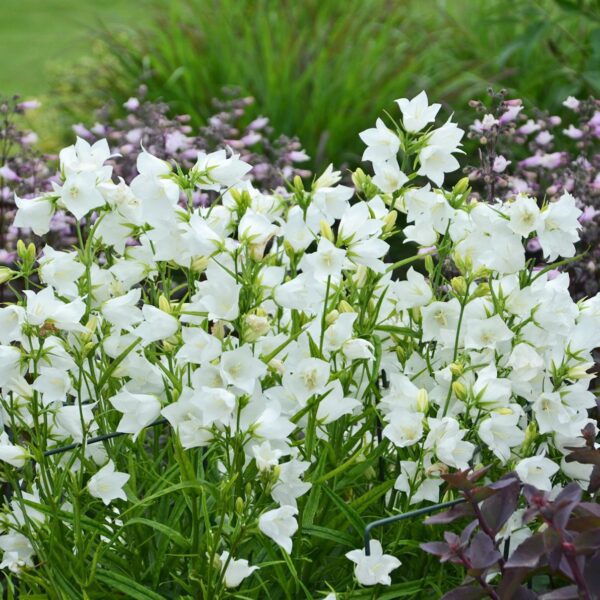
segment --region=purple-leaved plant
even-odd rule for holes
[[[445,531],[443,541],[434,541],[421,544],[422,549],[439,557],[442,562],[450,562],[464,567],[466,575],[462,585],[446,594],[442,600],[468,600],[481,598],[523,600],[597,600],[600,596],[600,504],[594,501],[600,486],[600,451],[596,446],[596,428],[590,423],[583,431],[584,446],[572,449],[567,461],[594,465],[587,491],[591,501],[583,500],[583,491],[578,483],[572,482],[555,495],[521,483],[516,473],[508,473],[496,482],[481,483],[488,469],[442,475],[443,479],[462,496],[465,502],[427,519],[427,525],[446,525],[467,520],[467,525],[460,531]],[[533,584],[533,578],[546,573],[545,582]]]

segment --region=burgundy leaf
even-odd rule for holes
[[[580,517],[571,517],[567,525],[567,528],[569,531],[582,532],[594,529],[600,527],[600,517],[588,516],[584,516]]]
[[[542,536],[545,554],[550,568],[554,571],[558,570],[563,556],[563,552],[561,544],[561,539],[558,533],[549,527],[543,531]]]
[[[532,571],[527,568],[508,568],[504,570],[503,576],[498,586],[497,591],[500,598],[518,598],[517,594],[522,587],[521,584],[527,577],[531,575]]]
[[[571,450],[570,454],[566,456],[566,462],[576,462],[584,464],[589,464],[600,465],[600,450],[590,448],[586,446],[587,447],[578,447]]]
[[[540,600],[579,600],[579,593],[576,585],[570,585],[565,587],[546,593],[540,596]]]
[[[479,570],[483,570],[488,568],[499,561],[502,556],[495,546],[491,538],[483,532],[478,532],[473,538],[472,542],[465,554],[469,560],[473,568]]]
[[[596,493],[600,488],[600,466],[595,465],[592,471],[587,491],[590,493]]]
[[[534,569],[538,567],[541,559],[545,552],[544,542],[542,533],[537,533],[528,538],[521,543],[510,556],[506,564],[506,568],[523,568]]]
[[[471,585],[465,585],[454,589],[443,596],[441,600],[478,600],[487,596],[486,592],[479,586],[476,587]]]
[[[437,541],[420,544],[420,548],[426,552],[438,556],[442,559],[442,562],[445,562],[453,553],[451,550],[449,545],[443,542]]]
[[[450,487],[463,491],[464,490],[470,490],[474,488],[475,484],[471,482],[468,476],[469,470],[460,471],[441,475],[441,478],[447,482]]]
[[[472,516],[474,513],[473,507],[469,503],[464,503],[453,507],[446,511],[437,514],[430,517],[425,520],[425,524],[430,525],[451,523],[461,518],[468,516]]]
[[[468,544],[472,534],[478,524],[477,520],[474,520],[465,527],[460,536],[460,543],[463,547]]]
[[[575,547],[575,551],[578,553],[591,554],[599,550],[600,550],[600,529],[593,529],[581,533],[574,539],[573,543]]]
[[[588,558],[583,572],[584,578],[589,589],[595,591],[600,594],[600,551],[597,551],[594,555]]]
[[[519,496],[519,482],[514,479],[504,487],[500,489],[492,496],[483,502],[481,506],[481,512],[488,527],[489,527],[495,536],[502,527],[514,512],[517,507]]]
[[[565,528],[573,510],[579,503],[583,492],[577,483],[573,482],[569,484],[561,491],[552,504],[553,519],[552,520],[555,527],[561,531]]]

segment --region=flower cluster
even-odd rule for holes
[[[481,203],[472,197],[466,179],[450,189],[441,188],[446,174],[457,169],[462,131],[450,120],[436,128],[437,106],[422,95],[398,101],[401,117],[361,133],[376,175],[353,174],[354,188],[343,184],[331,166],[308,186],[296,177],[290,193],[260,191],[247,179],[252,166],[231,150],[199,151],[191,168],[174,167],[144,149],[137,157],[134,179],[113,181],[113,155],[105,139],[91,145],[82,139],[60,153],[61,179],[50,192],[18,203],[15,225],[46,235],[55,211],[64,210],[76,220],[79,248],[69,251],[20,245],[18,269],[3,272],[4,279],[24,280],[18,301],[0,310],[0,388],[5,428],[0,453],[14,495],[4,514],[3,565],[34,586],[44,579],[29,572],[47,569],[59,539],[78,561],[93,561],[95,568],[68,571],[69,586],[102,596],[111,581],[128,582],[122,567],[143,557],[136,550],[136,539],[153,546],[139,575],[151,581],[165,569],[159,592],[170,598],[202,588],[204,597],[219,597],[225,588],[244,585],[250,594],[265,595],[258,582],[297,585],[314,593],[326,584],[340,592],[353,588],[351,566],[360,585],[389,584],[400,561],[375,543],[369,556],[358,550],[365,517],[438,500],[445,491],[443,475],[485,462],[498,474],[514,468],[523,482],[557,492],[566,481],[587,482],[592,466],[575,467],[564,458],[590,420],[587,410],[595,405],[587,371],[600,337],[600,298],[575,303],[568,293],[568,274],[552,278],[526,258],[526,243],[536,235],[547,260],[573,256],[581,212],[569,192],[540,207],[524,193],[508,202]],[[419,246],[419,251],[397,263],[386,262],[391,240],[403,238]],[[195,205],[195,195],[208,191],[219,196],[210,206]],[[347,560],[322,539],[350,545]],[[449,261],[460,275],[449,279],[444,265]],[[294,577],[281,576],[281,555]],[[306,557],[327,550],[306,569]],[[101,437],[114,431],[124,435],[116,441]],[[35,275],[42,284],[39,288],[26,284]],[[409,224],[401,230],[399,212]]]
[[[309,159],[298,140],[281,135],[276,137],[267,117],[260,117],[246,124],[246,110],[253,102],[253,98],[243,97],[234,89],[223,89],[224,100],[214,99],[215,114],[209,118],[207,124],[196,131],[189,124],[190,118],[186,115],[171,116],[168,104],[144,100],[145,92],[143,85],[138,91],[138,97],[132,97],[124,105],[126,117],[115,117],[113,107],[107,106],[97,113],[95,125],[87,127],[80,123],[73,127],[76,134],[91,144],[107,138],[118,161],[110,160],[113,181],[125,180],[130,181],[136,176],[136,155],[140,145],[157,158],[169,160],[183,168],[191,168],[196,159],[198,150],[211,151],[227,147],[234,149],[253,168],[248,177],[263,189],[272,190],[285,187],[287,181],[297,176],[307,177],[311,173],[297,165]],[[15,260],[16,239],[25,237],[28,232],[23,228],[19,230],[12,225],[16,208],[14,198],[29,198],[42,191],[49,191],[59,180],[56,171],[56,157],[41,154],[35,150],[37,134],[17,128],[17,120],[23,112],[38,106],[37,102],[19,102],[15,100],[0,101],[0,143],[0,263],[9,265]],[[51,223],[48,241],[55,247],[67,248],[77,242],[74,217],[68,212],[60,210],[55,212]],[[210,204],[214,195],[207,190],[197,190],[193,195],[194,204]]]
[[[582,213],[579,218],[583,226],[579,251],[586,254],[568,267],[571,278],[571,291],[576,299],[595,294],[600,290],[600,280],[596,265],[600,256],[598,252],[600,237],[600,156],[599,152],[600,128],[600,101],[594,98],[579,101],[571,96],[563,103],[568,114],[564,118],[534,108],[533,117],[526,116],[522,101],[518,99],[505,99],[505,92],[491,93],[492,107],[476,101],[470,104],[482,115],[470,127],[469,137],[478,141],[480,161],[476,167],[468,167],[467,172],[471,181],[481,185],[483,198],[493,203],[497,196],[505,200],[520,194],[526,194],[536,199],[539,205],[546,200],[556,200],[565,192],[573,194]],[[532,255],[539,255],[540,241],[533,238],[527,247]]]

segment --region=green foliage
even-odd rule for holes
[[[569,94],[585,95],[600,90],[600,9],[594,0],[528,0],[508,5],[504,0],[460,0],[431,2],[374,0],[306,0],[302,2],[261,0],[180,0],[167,4],[160,2],[152,25],[140,28],[137,38],[112,36],[108,45],[112,76],[96,76],[89,86],[75,80],[75,89],[97,102],[99,90],[109,97],[130,94],[141,80],[149,85],[151,98],[167,99],[176,111],[189,113],[197,123],[211,115],[210,101],[223,86],[235,85],[256,98],[256,110],[269,117],[276,131],[299,136],[319,167],[333,160],[355,164],[360,159],[360,144],[354,133],[368,127],[372,112],[390,108],[389,99],[426,90],[461,111],[471,97],[480,97],[487,86],[503,87],[539,106],[555,106]],[[112,70],[118,65],[119,77]]]

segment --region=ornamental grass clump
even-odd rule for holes
[[[526,243],[536,235],[548,262],[574,256],[581,212],[569,192],[541,206],[524,195],[494,203],[477,202],[465,178],[449,190],[443,187],[446,174],[457,170],[463,132],[450,120],[436,124],[441,109],[423,94],[398,101],[399,113],[361,134],[375,175],[355,172],[348,187],[331,166],[309,183],[296,176],[289,191],[266,192],[247,180],[251,165],[230,149],[198,152],[190,169],[172,165],[141,148],[135,178],[114,182],[112,163],[118,161],[105,139],[91,145],[82,139],[60,152],[60,180],[50,192],[20,202],[14,225],[46,234],[58,209],[74,217],[78,244],[73,250],[20,244],[18,265],[2,274],[18,300],[0,309],[0,381],[4,433],[0,445],[2,472],[9,494],[3,509],[2,562],[8,594],[44,594],[52,598],[102,598],[114,593],[133,598],[364,598],[380,593],[361,586],[389,586],[391,597],[442,593],[461,579],[416,551],[432,535],[423,528],[389,527],[367,555],[361,542],[368,521],[454,496],[446,476],[484,464],[491,479],[515,471],[521,482],[554,495],[571,482],[587,487],[594,465],[573,466],[566,458],[578,445],[596,402],[590,387],[591,352],[600,341],[600,298],[572,301],[566,272],[553,278],[526,256]],[[390,244],[405,241],[420,247],[396,264],[387,259]],[[218,196],[209,206],[195,206],[198,192]],[[402,230],[396,225],[401,211],[409,224]]]

